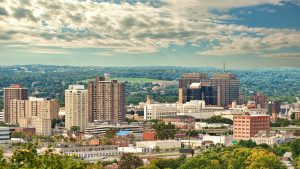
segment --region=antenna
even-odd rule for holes
[[[225,61],[223,61],[223,73],[225,73],[225,67],[226,69],[225,65]]]

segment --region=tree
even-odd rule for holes
[[[169,123],[167,125],[163,122],[158,122],[158,123],[154,125],[154,128],[156,132],[157,136],[157,138],[162,139],[160,140],[170,139],[174,139],[175,135],[177,131],[177,130],[173,124]]]
[[[135,169],[141,166],[143,166],[143,161],[138,157],[132,154],[127,153],[123,153],[120,159],[118,169]]]
[[[104,136],[104,137],[109,139],[114,138],[114,137],[116,134],[118,130],[114,128],[108,128],[110,129],[106,130],[106,132]]]
[[[80,132],[80,127],[78,126],[71,126],[71,131],[75,132],[76,134],[79,130]]]
[[[12,132],[11,135],[12,138],[25,138],[25,135],[21,132]]]
[[[290,148],[291,146],[291,150],[292,152],[294,157],[296,157],[300,155],[300,139],[295,139],[292,143],[291,141]]]
[[[249,148],[253,148],[257,146],[256,142],[255,142],[251,140],[240,140],[238,144],[238,145]]]

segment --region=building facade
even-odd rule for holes
[[[249,140],[256,135],[259,131],[264,130],[270,130],[270,116],[268,115],[235,115],[233,119],[233,126],[234,124],[233,133],[234,139],[239,140]]]
[[[19,124],[19,119],[26,118],[37,117],[43,119],[50,119],[50,120],[59,118],[58,117],[59,105],[58,101],[51,99],[41,98],[29,97],[29,100],[20,100],[14,99],[10,101],[10,120],[11,124]]]
[[[178,93],[179,93],[178,97],[178,101],[179,103],[183,103],[187,102],[189,98],[188,97],[188,90],[191,84],[194,83],[201,83],[199,82],[208,80],[208,76],[207,74],[195,73],[189,73],[187,74],[183,74],[179,80],[179,89]]]
[[[3,89],[3,99],[4,117],[4,121],[7,123],[11,123],[10,120],[10,101],[14,99],[21,100],[27,100],[28,98],[28,90],[27,88],[23,88],[20,84],[12,84],[10,87],[6,88]]]
[[[239,99],[239,81],[236,76],[237,75],[231,74],[226,74],[228,73],[224,74],[213,74],[211,80],[212,84],[217,92],[217,105],[220,106],[227,106],[233,102],[234,101],[238,101]]]
[[[85,90],[83,85],[71,85],[70,84],[69,89],[65,90],[65,126],[67,130],[71,130],[72,125],[73,126],[79,126],[81,131],[84,131],[87,126],[88,120],[88,90]]]
[[[125,108],[125,83],[120,83],[116,80],[110,81],[106,81],[104,77],[96,77],[95,81],[94,82],[90,82],[88,86],[88,91],[89,113],[89,122],[97,121],[101,121],[120,122],[125,120],[126,109]]]

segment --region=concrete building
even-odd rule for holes
[[[283,144],[292,141],[294,139],[293,132],[283,131],[265,130],[261,130],[263,131],[259,131],[254,137],[251,137],[251,141],[252,140],[258,144],[266,144],[270,145]]]
[[[177,115],[186,115],[191,116],[197,119],[206,119],[211,117],[215,115],[215,112],[220,111],[224,111],[224,109],[223,107],[211,106],[206,106],[205,101],[201,100],[192,100],[192,101],[184,103],[185,104],[178,104],[177,107]]]
[[[176,103],[170,104],[165,103],[163,104],[152,104],[144,106],[144,120],[158,119],[162,119],[164,117],[168,116],[172,116],[177,115],[177,105]]]
[[[101,121],[120,122],[125,120],[126,109],[125,108],[125,83],[120,83],[116,80],[111,81],[107,81],[106,82],[105,77],[99,77],[97,76],[94,82],[90,82],[88,86],[88,91],[89,95],[88,99],[89,105],[89,122],[97,121]]]
[[[178,103],[174,103],[170,104],[166,103],[146,104],[144,107],[144,120],[157,119],[161,119],[165,117],[179,115],[184,115],[191,116],[197,119],[209,118],[214,115],[214,112],[217,111],[224,110],[224,108],[222,107],[205,106],[205,101],[199,100],[192,100],[192,101],[184,103],[185,104]]]
[[[118,151],[118,147],[114,145],[100,145],[98,146],[78,146],[65,148],[61,148],[61,151],[63,154],[71,156],[71,155],[75,155],[82,158],[87,159],[92,158],[99,159],[99,157],[116,156],[122,154]]]
[[[4,116],[4,112],[0,112],[0,122],[4,122],[5,121]]]
[[[0,144],[5,143],[11,142],[10,141],[10,134],[11,132],[9,127],[0,127]]]
[[[226,146],[230,145],[232,143],[233,137],[231,136],[224,135],[216,136],[205,134],[207,135],[203,135],[202,138],[203,142],[208,141],[212,141],[214,145],[215,144],[222,144]]]
[[[32,136],[36,134],[36,129],[34,128],[28,128],[18,127],[13,129],[17,132],[18,132],[22,133],[27,136]]]
[[[71,130],[72,125],[73,126],[79,126],[81,131],[84,131],[87,126],[88,120],[88,91],[84,89],[84,85],[71,85],[70,84],[69,89],[65,90],[65,126],[67,130]]]
[[[264,130],[269,130],[270,128],[270,116],[268,115],[236,115],[235,117],[234,115],[233,123],[234,127],[233,132],[234,139],[239,140],[248,140],[255,136],[259,131]]]
[[[208,80],[208,76],[207,74],[195,73],[189,73],[187,74],[183,74],[179,80],[179,83],[178,100],[179,98],[178,102],[180,103],[184,103],[188,101],[189,100],[188,95],[188,90],[191,84],[194,83],[200,83],[202,81],[206,81]]]
[[[237,75],[226,73],[224,74],[213,74],[211,78],[212,85],[216,88],[217,92],[217,105],[220,106],[227,106],[233,102],[234,101],[238,101],[239,99],[239,81],[236,76]]]
[[[160,150],[169,149],[173,149],[180,148],[181,146],[181,142],[176,140],[157,140],[155,141],[137,141],[136,143],[136,147],[140,148],[144,148],[155,149],[157,146]]]
[[[117,130],[122,130],[131,131],[135,137],[142,137],[143,129],[143,125],[141,124],[129,124],[131,125],[123,124],[117,124],[99,123],[89,123],[88,127],[86,128],[84,132],[85,134],[96,135],[101,136],[105,134],[107,130],[113,128]]]
[[[195,118],[191,116],[183,115],[177,115],[175,116],[171,116],[163,117],[162,120],[163,121],[166,123],[167,123],[171,122],[170,123],[175,125],[177,127],[175,128],[186,129],[193,129],[195,125]]]
[[[11,117],[10,112],[10,104],[11,100],[15,99],[20,100],[27,100],[28,98],[28,90],[27,88],[23,88],[20,84],[12,84],[10,87],[6,88],[3,89],[3,99],[4,117],[4,121],[7,123],[11,123],[10,118]]]
[[[118,151],[122,153],[147,153],[146,149],[145,148],[141,148],[130,146],[126,147],[118,147]]]
[[[52,99],[29,97],[29,100],[20,100],[14,99],[10,101],[10,123],[13,124],[19,124],[19,119],[26,118],[37,117],[43,119],[54,119],[58,118],[59,104],[56,100]]]
[[[25,118],[19,119],[19,126],[23,128],[35,128],[35,131],[37,135],[46,135],[48,136],[52,134],[51,125],[51,119],[47,119],[39,118],[37,116],[33,116],[30,118]]]

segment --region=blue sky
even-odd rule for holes
[[[300,0],[253,0],[249,1],[233,0],[226,0],[222,1],[216,0],[187,0],[183,2],[179,0],[130,0],[124,1],[116,0],[112,1],[98,0],[94,1],[76,0],[1,0],[0,5],[0,65],[27,64],[46,64],[92,66],[168,66],[221,67],[224,60],[228,67],[235,68],[268,67],[300,67]]]

